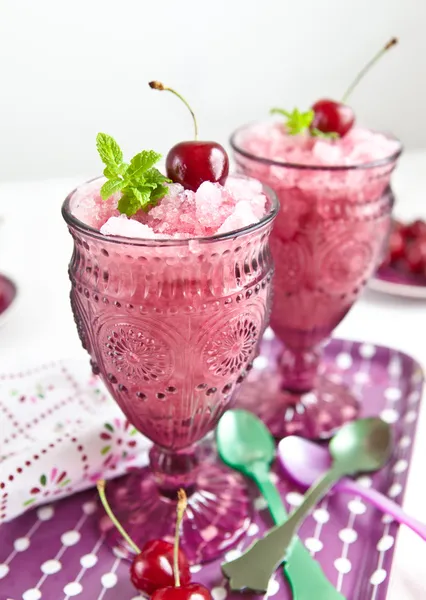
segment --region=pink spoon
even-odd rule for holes
[[[288,436],[280,441],[278,445],[278,457],[285,472],[294,482],[307,489],[312,485],[330,468],[331,461],[328,449],[306,439],[295,436]],[[343,478],[335,485],[334,489],[339,491],[357,495],[370,503],[380,510],[389,515],[396,521],[410,528],[424,540],[426,540],[426,525],[406,514],[400,506],[383,494],[372,488],[366,488],[348,478]]]

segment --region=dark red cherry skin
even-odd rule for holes
[[[182,185],[187,189],[196,191],[201,184],[206,181],[217,183],[224,184],[229,172],[229,158],[224,148],[219,144],[215,142],[197,141],[189,141],[181,142],[172,147],[167,156],[166,161],[166,167],[167,177],[174,182]]]
[[[151,540],[144,545],[139,554],[135,556],[130,568],[130,572],[131,580],[136,589],[150,595],[159,589],[174,585],[173,562],[173,544],[160,540]],[[180,578],[182,585],[186,586],[190,583],[191,579],[189,564],[187,559],[183,551],[179,549],[179,557],[178,561]]]
[[[194,583],[189,585],[177,587],[167,587],[156,591],[152,596],[151,600],[213,600],[209,590],[201,584]]]
[[[316,102],[312,107],[314,111],[314,118],[310,129],[316,128],[324,133],[336,133],[342,138],[353,126],[355,122],[355,115],[353,111],[349,106],[342,103],[327,99],[323,99]]]

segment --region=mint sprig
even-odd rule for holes
[[[296,108],[291,112],[278,108],[274,108],[269,112],[272,114],[278,114],[286,117],[286,131],[291,135],[298,135],[308,131],[312,137],[318,137],[330,139],[336,139],[340,137],[336,132],[325,133],[316,128],[311,128],[312,123],[315,115],[314,110],[311,109],[305,112],[301,112]]]
[[[285,123],[287,132],[291,135],[297,135],[302,133],[308,130],[314,118],[314,112],[312,109],[306,112],[301,112],[296,108],[291,112],[278,108],[274,108],[269,111],[273,114],[279,114],[287,118],[286,125]]]
[[[105,166],[103,173],[108,180],[102,186],[100,192],[102,199],[105,200],[115,193],[121,191],[122,195],[118,203],[118,212],[131,216],[140,210],[147,211],[158,203],[161,198],[167,193],[168,189],[165,183],[171,182],[153,166],[161,159],[161,155],[151,150],[141,152],[134,156],[129,164],[123,161],[123,153],[117,142],[110,136],[104,133],[98,133],[96,140],[97,150]]]

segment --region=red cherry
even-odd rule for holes
[[[426,263],[426,240],[421,239],[417,239],[407,245],[405,253],[405,258],[409,268],[412,273],[422,273],[425,267]]]
[[[405,253],[405,240],[403,235],[401,231],[396,229],[390,234],[389,245],[389,257],[391,261],[395,261],[403,257]]]
[[[130,572],[131,580],[136,589],[144,592],[149,595],[153,594],[158,589],[174,585],[173,558],[174,547],[173,544],[160,540],[151,540],[146,543],[139,554],[134,558],[130,568]],[[185,586],[189,584],[191,580],[190,570],[188,561],[183,551],[179,549],[179,556],[178,561],[180,578],[183,585]]]
[[[175,183],[179,183],[187,189],[196,191],[201,184],[205,181],[224,184],[229,172],[229,161],[228,156],[224,148],[219,144],[215,142],[193,141],[181,142],[172,147],[167,156],[166,163],[167,176]]]
[[[178,587],[167,587],[157,590],[152,596],[152,600],[213,600],[210,591],[202,585],[197,583],[194,583],[189,585]]]
[[[310,129],[317,129],[324,133],[336,133],[342,138],[353,126],[355,122],[355,116],[353,111],[348,105],[328,99],[323,99],[316,102],[312,107],[314,111],[314,118]]]
[[[407,237],[415,238],[419,238],[426,239],[426,222],[419,219],[405,226],[404,231]]]

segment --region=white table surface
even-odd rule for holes
[[[71,253],[71,239],[60,214],[61,203],[69,191],[86,177],[72,180],[53,180],[36,182],[0,184],[0,214],[3,218],[0,228],[0,272],[9,274],[17,281],[20,291],[18,308],[0,330],[0,371],[30,363],[66,357],[85,356],[77,336],[69,305],[69,286],[67,266]],[[335,332],[338,336],[391,346],[414,356],[426,371],[426,301],[404,299],[382,296],[367,290],[363,296]],[[388,600],[419,600],[426,597],[426,543],[402,527],[397,542],[397,547]],[[397,196],[396,215],[409,218],[421,215],[426,218],[426,150],[404,154],[395,176],[393,186]],[[426,523],[426,407],[423,405],[405,502],[405,509]]]

